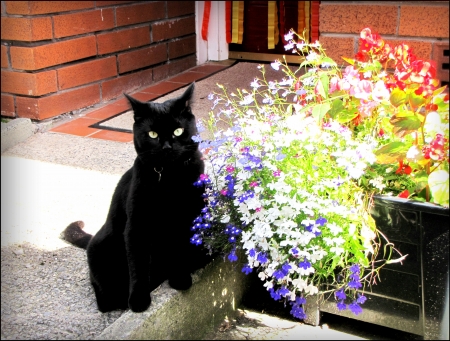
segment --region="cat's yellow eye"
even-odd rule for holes
[[[151,131],[147,134],[152,138],[157,138],[158,136],[158,134],[156,132],[152,131]]]
[[[174,131],[174,135],[177,136],[179,136],[183,133],[184,129],[182,128],[178,128]]]

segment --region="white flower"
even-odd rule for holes
[[[277,59],[275,62],[271,63],[271,67],[276,70],[278,71],[281,64]]]

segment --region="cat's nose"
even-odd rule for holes
[[[162,149],[172,149],[172,147],[169,142],[170,141],[165,141],[163,145]]]

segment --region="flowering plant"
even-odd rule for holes
[[[231,261],[236,261],[241,249],[245,254],[245,264],[241,270],[247,274],[255,270],[272,297],[289,303],[292,315],[303,320],[306,316],[303,306],[307,295],[335,294],[338,310],[349,309],[356,314],[360,314],[365,300],[364,289],[376,281],[378,271],[387,264],[405,259],[376,227],[370,213],[372,194],[391,193],[404,195],[406,190],[411,191],[411,196],[428,199],[441,204],[448,204],[448,97],[432,78],[434,69],[431,64],[416,59],[407,46],[403,44],[393,49],[369,29],[361,31],[361,47],[356,59],[345,59],[351,64],[342,71],[332,59],[327,57],[319,42],[309,43],[292,31],[284,37],[289,42],[285,49],[292,49],[305,58],[294,72],[285,62],[276,61],[270,65],[286,75],[281,81],[266,81],[264,65],[259,66],[263,76],[251,82],[251,92],[243,89],[231,94],[221,85],[222,94],[211,94],[217,114],[212,113],[207,124],[213,140],[203,140],[199,135],[194,137],[204,154],[208,169],[194,185],[205,186],[205,207],[194,222],[192,243],[205,246],[212,251],[221,251]],[[392,74],[385,71],[392,60],[396,69]]]

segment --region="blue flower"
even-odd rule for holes
[[[253,269],[248,265],[250,264],[246,264],[242,269],[242,273],[243,272],[247,275],[252,272]]]
[[[353,314],[357,315],[361,313],[362,313],[363,310],[362,309],[355,301],[351,303],[350,303],[348,307],[349,307],[349,309]]]
[[[283,272],[285,276],[290,272],[288,271],[292,268],[288,263],[284,263],[282,266],[282,272]]]
[[[296,248],[292,248],[291,251],[294,256],[296,256],[299,252],[300,251]]]
[[[228,240],[231,244],[232,243],[236,242],[236,238],[234,236],[230,236]]]
[[[256,251],[254,249],[250,249],[249,251],[249,255],[252,257],[254,257],[256,255]]]
[[[306,304],[306,299],[303,297],[296,297],[295,302],[298,305]]]
[[[290,293],[290,290],[285,287],[286,286],[282,286],[278,291],[279,294],[284,297]]]
[[[272,276],[276,278],[278,280],[280,280],[285,277],[285,273],[284,275],[283,271],[279,270],[275,270],[277,271],[274,271]]]
[[[347,308],[346,304],[342,301],[339,301],[336,306],[337,306],[338,310],[341,311],[347,309]]]
[[[348,283],[348,287],[353,289],[357,289],[362,287],[362,284],[358,281],[353,280]]]
[[[276,160],[279,161],[283,160],[286,156],[285,154],[280,153],[276,156]]]
[[[268,261],[267,256],[265,253],[262,252],[258,254],[257,259],[259,262],[263,264],[267,262]]]
[[[358,274],[360,273],[360,269],[358,264],[356,264],[352,265],[349,269],[352,273],[358,273]]]
[[[322,217],[320,217],[316,220],[316,224],[321,225],[319,226],[323,226],[326,222],[327,224],[327,219]]]
[[[238,258],[236,254],[235,255],[235,250],[232,250],[228,256],[228,260],[231,262],[234,262],[238,260]]]
[[[344,291],[345,290],[341,288],[340,290],[339,288],[339,290],[335,292],[335,295],[337,299],[342,300],[346,299],[346,295]]]
[[[271,296],[274,300],[278,300],[282,298],[281,297],[279,293],[272,288],[271,289],[270,287],[269,292]]]
[[[367,299],[364,295],[360,295],[358,292],[358,297],[356,301],[356,302],[360,304],[364,304]]]
[[[195,142],[198,143],[202,141],[202,137],[201,139],[200,135],[194,135],[190,138]]]
[[[198,245],[202,244],[202,242],[201,235],[199,234],[194,234],[194,235],[191,239],[190,237],[190,242],[193,244]]]
[[[311,267],[311,263],[308,261],[306,260],[308,259],[304,259],[303,261],[299,263],[299,267],[300,267],[306,270],[307,269]]]

